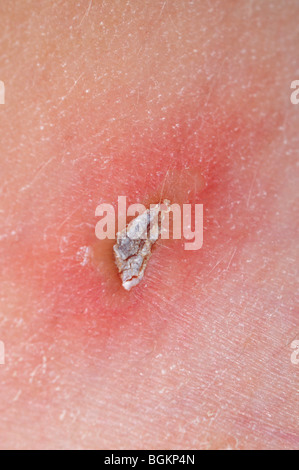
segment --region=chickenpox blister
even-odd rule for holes
[[[159,237],[163,223],[163,217],[169,210],[170,201],[164,200],[162,204],[151,205],[151,208],[146,210],[141,214],[136,217],[121,231],[117,233],[116,239],[116,243],[113,247],[115,260],[121,279],[123,287],[128,290],[137,285],[143,278],[145,270],[151,254],[152,247]]]

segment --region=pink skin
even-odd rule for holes
[[[290,83],[298,77],[298,1],[256,1],[132,1],[32,2],[5,2],[1,8],[1,77],[6,87],[6,103],[0,107],[1,133],[1,231],[0,235],[1,279],[0,338],[6,345],[5,365],[0,365],[0,445],[2,449],[87,448],[218,449],[298,448],[298,365],[291,363],[291,343],[299,333],[295,299],[297,249],[296,161],[298,156],[298,106],[290,103]],[[201,202],[205,208],[203,249],[195,252],[184,251],[182,241],[158,242],[142,283],[128,293],[122,289],[111,254],[112,241],[100,242],[95,239],[95,209],[100,202],[116,204],[118,195],[128,195],[128,202],[156,202],[163,186],[165,195],[183,202]],[[91,247],[92,256],[86,264],[82,262],[83,247]]]

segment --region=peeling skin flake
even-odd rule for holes
[[[164,199],[163,204],[158,203],[138,216],[129,223],[125,229],[117,233],[117,238],[116,243],[113,247],[115,257],[115,261],[121,277],[123,287],[128,290],[137,285],[142,280],[146,266],[151,255],[151,249],[153,245],[157,240],[161,232],[161,221],[159,215],[161,211],[161,219],[165,213],[169,211],[169,201]]]

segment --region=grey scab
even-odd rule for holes
[[[132,240],[128,237],[124,238],[120,238],[119,241],[118,245],[114,245],[114,251],[118,250],[117,251],[122,260],[126,260],[128,257],[133,255],[137,253],[139,248],[139,244],[138,242],[137,244],[135,240]]]
[[[153,245],[157,240],[160,234],[161,230],[159,217],[159,213],[163,214],[168,211],[169,203],[168,199],[163,201],[165,209],[162,209],[160,203],[147,210],[131,221],[125,229],[117,233],[117,238],[116,243],[113,247],[116,264],[118,268],[122,282],[123,287],[128,290],[137,285],[142,280],[146,266],[151,255],[151,250]]]

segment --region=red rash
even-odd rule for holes
[[[40,319],[42,324],[47,324],[46,331],[50,338],[69,337],[72,341],[98,348],[100,344],[126,328],[131,329],[131,318],[139,319],[143,329],[148,329],[151,318],[144,318],[144,309],[149,295],[159,295],[159,290],[169,278],[169,297],[174,296],[179,283],[184,282],[185,276],[205,275],[215,259],[232,238],[238,243],[250,237],[250,218],[255,216],[247,207],[243,194],[248,194],[250,182],[247,174],[235,181],[234,174],[241,162],[238,158],[262,152],[273,136],[273,119],[271,114],[256,122],[232,105],[213,118],[208,114],[192,121],[192,128],[186,126],[186,121],[197,109],[197,103],[193,110],[189,107],[180,109],[180,115],[167,120],[180,123],[174,133],[172,128],[156,129],[157,138],[152,137],[147,141],[141,128],[137,130],[143,138],[132,138],[130,133],[126,136],[127,148],[110,152],[110,158],[104,173],[97,155],[104,153],[100,142],[91,142],[90,154],[94,155],[94,159],[75,158],[76,153],[90,140],[82,128],[82,143],[78,124],[78,137],[75,143],[67,131],[63,136],[59,131],[62,123],[56,125],[51,138],[54,143],[53,156],[66,152],[73,155],[73,161],[60,161],[65,175],[63,187],[57,198],[52,192],[50,181],[48,190],[55,212],[44,212],[39,199],[32,199],[31,191],[24,192],[23,202],[27,217],[28,210],[36,221],[34,229],[28,223],[29,243],[24,235],[15,244],[13,252],[16,260],[20,261],[18,281],[25,285],[28,279],[36,291],[41,307],[49,296],[55,296],[56,309],[53,313]],[[96,239],[94,231],[97,219],[94,215],[95,209],[100,202],[107,202],[116,206],[118,195],[126,195],[128,204],[139,202],[149,205],[158,201],[162,192],[171,202],[186,203],[202,203],[204,207],[204,244],[202,250],[189,252],[183,250],[183,241],[164,241],[162,246],[157,247],[147,269],[144,281],[129,293],[123,291],[114,261],[112,250],[113,240],[101,241]],[[240,198],[242,204],[233,209],[236,229],[232,234],[227,224],[234,202]],[[92,247],[92,258],[82,267],[81,247]],[[84,110],[79,113],[81,123],[94,118],[84,114]],[[77,300],[70,307],[69,298],[75,291]],[[51,175],[53,179],[59,178],[60,168]],[[142,159],[138,166],[134,165],[135,155]],[[169,317],[162,321],[172,321],[173,312],[169,311]],[[107,177],[107,168],[113,183]],[[35,234],[35,244],[31,243]],[[126,178],[117,179],[125,174]],[[80,100],[77,105],[80,111]]]

